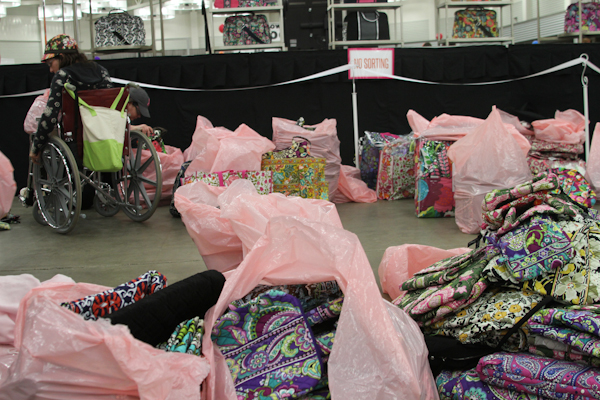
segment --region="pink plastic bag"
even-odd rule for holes
[[[320,222],[338,227],[343,228],[338,212],[334,204],[328,201],[316,199],[308,199],[284,195],[279,193],[274,193],[267,195],[259,195],[254,187],[248,180],[239,180],[232,183],[227,190],[220,195],[218,200],[221,211],[221,217],[229,219],[233,229],[242,242],[244,256],[248,253],[260,237],[264,235],[269,220],[278,216],[292,216]]]
[[[107,287],[89,284],[56,283],[41,286],[30,290],[20,303],[15,329],[15,346],[19,354],[8,370],[8,375],[0,388],[0,398],[13,400],[44,399],[79,400],[118,399],[200,399],[199,387],[211,368],[204,357],[160,350],[133,338],[125,325],[111,325],[108,320],[87,321],[77,314],[59,305],[62,301],[69,301],[104,291]]]
[[[243,123],[234,132],[222,127],[213,128],[197,127],[192,139],[193,150],[189,154],[195,156],[186,171],[187,176],[198,172],[206,172],[210,173],[229,170],[236,170],[261,171],[262,154],[275,149],[275,144]]]
[[[14,169],[9,159],[0,151],[0,218],[4,217],[11,209],[13,200],[16,192],[16,183],[14,179]]]
[[[40,118],[44,111],[46,107],[49,96],[50,90],[46,89],[43,94],[36,97],[29,110],[24,121],[24,131],[29,134],[32,134],[36,132],[39,124],[38,118]]]
[[[419,136],[420,133],[427,129],[429,125],[430,121],[425,118],[413,110],[412,109],[407,112],[407,119],[410,126],[415,136]]]
[[[587,162],[587,166],[585,174],[585,177],[590,183],[596,192],[600,191],[600,123],[597,123],[594,130],[591,143],[589,154],[589,158]]]
[[[181,168],[181,166],[184,162],[183,152],[178,148],[172,146],[164,145],[168,153],[157,152],[161,165],[162,185],[161,196],[161,200],[166,201],[171,199],[175,179]],[[154,170],[150,168],[143,172],[143,176],[151,180],[155,180],[156,178]],[[155,196],[155,189],[147,185],[146,189],[151,200],[153,200]],[[150,151],[146,150],[142,150],[142,156],[141,163],[145,162],[150,156]]]
[[[187,161],[195,159],[198,155],[204,151],[205,145],[200,136],[195,134],[201,129],[210,129],[214,128],[213,124],[206,118],[202,116],[197,116],[197,121],[195,131],[192,137],[192,142],[188,148],[183,152],[184,160]]]
[[[534,135],[534,132],[532,130],[528,129],[522,125],[518,117],[517,117],[502,110],[498,109],[502,120],[505,124],[509,124],[515,127],[519,133],[523,135],[530,136]]]
[[[585,142],[585,117],[576,110],[570,109],[563,112],[556,110],[554,119],[549,119],[533,121],[532,124],[533,125],[536,139],[553,142],[576,144],[580,144]]]
[[[326,119],[319,124],[299,126],[295,121],[275,117],[272,119],[273,131],[273,141],[276,146],[276,150],[280,150],[292,146],[292,140],[294,136],[301,136],[310,140],[311,144],[310,150],[311,156],[326,159],[325,175],[329,186],[329,198],[332,199],[337,190],[341,166],[340,146],[340,142],[337,135],[337,121],[334,119]],[[314,128],[314,130],[306,129],[308,128]]]
[[[328,363],[329,386],[333,399],[357,400],[370,399],[376,400],[387,399],[410,400],[439,398],[427,359],[427,351],[422,334],[414,321],[404,312],[382,299],[365,253],[356,235],[335,226],[293,217],[275,217],[267,224],[266,233],[258,241],[239,267],[228,277],[218,302],[205,316],[205,327],[207,332],[211,331],[217,318],[224,312],[231,301],[242,298],[262,280],[272,285],[283,284],[314,283],[336,279],[345,296],[333,347]],[[202,349],[211,365],[211,371],[203,386],[203,397],[209,400],[236,400],[231,374],[223,356],[211,340],[210,335],[204,335]]]
[[[498,110],[494,107],[487,120],[469,134],[452,145],[448,152],[448,156],[453,163],[453,184],[455,189],[456,213],[456,222],[462,232],[471,234],[478,233],[483,222],[481,205],[484,195],[491,190],[509,188],[532,179],[530,171],[526,158],[514,137],[506,128],[502,121]]]
[[[242,243],[233,229],[229,220],[221,217],[221,212],[218,208],[218,196],[225,191],[227,187],[220,187],[210,186],[200,180],[180,187],[175,191],[175,205],[189,234],[196,245],[207,268],[224,272],[235,268],[239,265],[243,258]]]
[[[361,178],[360,170],[354,166],[341,165],[340,175],[338,183],[338,190],[330,200],[334,203],[345,203],[350,202],[369,203],[373,203],[377,201],[377,195],[375,191],[367,187],[367,185]]]
[[[460,248],[445,250],[430,246],[414,244],[406,244],[398,246],[388,247],[385,252],[378,269],[378,273],[383,292],[389,294],[393,300],[402,294],[401,285],[416,273],[438,261],[456,255],[466,253],[472,249],[466,248]]]

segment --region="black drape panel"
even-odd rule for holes
[[[327,118],[336,118],[343,164],[353,164],[352,84],[346,72],[309,82],[246,90],[187,92],[159,89],[149,89],[152,119],[135,121],[169,129],[166,144],[184,149],[189,146],[198,114],[206,117],[215,125],[234,130],[243,122],[268,139],[272,137],[272,116],[295,120],[303,116],[308,124],[316,124]],[[406,134],[411,131],[406,119],[407,110],[413,109],[429,120],[443,113],[486,118],[494,104],[505,111],[522,110],[547,118],[552,118],[556,110],[576,109],[583,113],[581,78],[582,66],[535,78],[494,85],[472,86],[421,84],[394,80],[357,80],[359,129]],[[113,77],[161,86],[198,89],[235,89],[277,84],[327,70],[347,63],[347,52],[342,50],[207,55],[203,56],[139,58],[116,60],[100,60]],[[586,52],[593,63],[600,66],[600,47],[594,44],[562,45],[477,46],[395,49],[395,74],[409,78],[448,84],[484,82],[523,77],[574,59]],[[19,189],[26,184],[28,137],[23,131],[23,120],[35,96],[0,98],[0,109],[3,125],[0,135],[0,150],[11,159]],[[14,66],[0,66],[0,95],[10,95],[43,89],[49,86],[51,77],[45,64],[30,64]],[[600,75],[588,69],[591,129],[600,118]]]

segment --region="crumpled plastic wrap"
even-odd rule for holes
[[[20,304],[15,327],[15,347],[18,353],[0,387],[0,400],[23,400],[36,399],[77,400],[130,399],[159,400],[200,399],[199,387],[210,370],[209,364],[205,358],[187,354],[159,350],[133,338],[124,325],[111,325],[109,320],[86,321],[79,315],[59,305],[63,301],[73,300],[109,289],[108,287],[82,283],[54,283],[40,286],[29,291]]]
[[[345,203],[350,202],[369,203],[373,203],[377,201],[377,195],[375,191],[369,188],[365,182],[361,178],[361,174],[359,169],[355,167],[346,165],[342,165],[338,182],[338,190],[330,200],[334,203]]]
[[[584,143],[585,139],[585,127],[586,121],[584,115],[573,109],[562,111],[557,110],[555,113],[555,118],[551,119],[538,120],[531,122],[534,129],[535,137],[540,140],[551,142],[578,144]]]
[[[329,195],[329,199],[332,199],[338,188],[338,181],[341,167],[340,144],[337,133],[337,121],[334,119],[325,119],[321,123],[314,125],[308,125],[300,126],[294,121],[282,118],[272,117],[273,135],[273,141],[276,146],[276,150],[281,150],[290,147],[294,136],[300,136],[306,138],[311,142],[310,149],[311,156],[326,159],[325,175],[328,182]]]
[[[184,158],[181,149],[168,145],[164,145],[168,153],[158,152],[157,153],[160,160],[161,168],[162,181],[161,200],[170,200],[171,198],[175,179],[181,168],[181,166],[184,162]],[[152,168],[148,168],[143,174],[143,176],[151,180],[156,180],[156,174]],[[142,157],[141,162],[143,163],[150,157],[151,153],[149,150],[142,150]],[[155,196],[155,188],[148,186],[146,186],[147,191],[150,199],[153,200]]]
[[[207,268],[224,272],[235,268],[239,265],[243,258],[242,243],[233,229],[229,220],[221,217],[221,211],[218,207],[217,197],[228,188],[211,186],[201,181],[196,181],[179,187],[175,193],[175,205],[190,236],[196,245],[202,257]]]
[[[600,123],[597,123],[594,129],[590,148],[589,152],[589,156],[586,169],[584,176],[590,183],[597,193],[600,189]]]
[[[428,128],[430,121],[425,118],[413,110],[412,109],[407,112],[407,119],[410,126],[414,134],[418,136],[422,132]]]
[[[0,218],[4,217],[11,209],[16,191],[16,183],[14,179],[14,169],[9,159],[0,151]]]
[[[192,160],[186,171],[186,175],[191,175],[197,172],[203,172],[210,173],[231,170],[261,171],[262,154],[274,150],[276,146],[272,141],[253,130],[249,126],[242,124],[234,131],[221,127],[211,128],[205,120],[198,117],[198,123],[192,138],[192,144],[186,151],[188,157],[187,160]]]
[[[509,113],[502,110],[498,109],[502,120],[505,124],[509,124],[514,126],[517,130],[517,131],[523,135],[530,136],[534,135],[534,131],[531,130],[522,125],[519,118]]]
[[[404,244],[404,245],[388,247],[385,251],[378,269],[378,273],[383,292],[388,294],[393,300],[402,294],[401,285],[416,273],[430,266],[434,263],[443,259],[471,251],[469,248],[458,248],[445,250],[430,246],[414,244]]]
[[[448,157],[453,163],[453,182],[456,206],[456,222],[462,232],[473,234],[478,233],[483,221],[481,203],[486,193],[492,190],[510,188],[532,179],[530,170],[526,158],[517,142],[502,121],[498,110],[494,107],[487,119],[469,134],[452,145],[448,151]]]
[[[260,237],[264,235],[269,220],[278,216],[295,216],[343,228],[341,220],[334,204],[328,201],[317,199],[306,199],[299,197],[288,197],[279,193],[274,193],[267,195],[258,194],[253,184],[247,180],[236,180],[224,193],[219,196],[218,200],[221,210],[221,217],[229,219],[233,229],[242,242],[244,256],[248,253]]]
[[[49,98],[50,89],[46,89],[43,94],[36,97],[29,110],[24,121],[24,131],[29,134],[32,134],[36,132],[38,127],[39,122],[38,120],[42,115],[47,105],[48,98]]]
[[[272,218],[267,225],[265,235],[261,237],[238,268],[230,273],[218,302],[205,316],[205,325],[207,332],[211,331],[217,318],[225,311],[229,303],[244,296],[261,281],[272,285],[283,284],[314,283],[335,279],[344,293],[345,298],[328,367],[329,385],[333,399],[358,400],[370,399],[374,400],[391,399],[400,400],[437,399],[438,395],[427,359],[427,349],[418,326],[406,313],[382,299],[366,255],[356,235],[335,226],[295,217],[282,216]],[[211,371],[202,388],[207,400],[237,400],[231,374],[221,353],[212,343],[210,335],[204,335],[202,348],[211,365]]]

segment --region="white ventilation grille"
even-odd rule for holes
[[[539,0],[540,17],[546,16],[557,13],[565,11],[570,1],[560,0]],[[527,16],[529,19],[537,17],[538,0],[526,0],[526,8]]]
[[[540,18],[540,31],[541,37],[552,37],[564,33],[564,12],[554,14]],[[538,23],[537,18],[520,23],[514,24],[514,33],[515,43],[527,43],[538,39]],[[508,34],[510,34],[510,26],[506,26],[504,31]]]

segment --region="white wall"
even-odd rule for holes
[[[30,0],[27,5],[8,9],[8,16],[0,19],[0,63],[13,60],[17,64],[38,62],[43,51],[44,39],[44,29],[37,17],[37,6],[33,4],[35,0]],[[438,8],[438,4],[445,0],[404,0],[401,10],[402,22],[397,18],[395,24],[393,16],[388,12],[391,29],[403,30],[403,40],[409,45],[418,45],[427,41],[434,42],[437,33],[442,32],[446,36],[446,22],[451,28],[455,9],[449,9],[447,21],[443,20],[444,10]],[[166,53],[183,55],[204,53],[204,22],[200,11],[191,11],[183,12],[177,11],[175,19],[164,21],[165,46]],[[537,0],[514,0],[512,16],[514,22],[519,23],[537,17]],[[567,6],[577,0],[540,0],[540,15],[545,16],[563,13]],[[45,35],[48,39],[60,33],[74,34],[73,23],[66,23],[64,30],[62,22],[47,22]],[[79,42],[82,49],[90,49],[90,34],[89,19],[84,13],[84,18],[79,21]],[[222,35],[218,29],[224,18],[216,18],[211,35],[212,44],[222,44]],[[509,26],[511,16],[509,8],[505,7],[502,11],[502,23]],[[160,23],[155,19],[155,36],[157,49],[161,49],[160,38]],[[145,22],[147,44],[150,44],[150,21]],[[100,55],[104,58],[117,58],[134,54]],[[136,0],[130,0],[130,7],[136,7]],[[518,36],[516,28],[514,36]],[[145,53],[147,57],[152,53]]]

